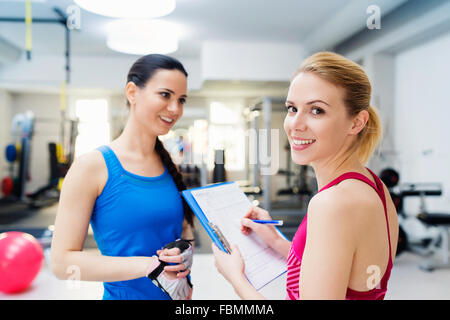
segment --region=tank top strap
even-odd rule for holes
[[[374,188],[377,193],[379,193],[378,190],[377,186],[369,179],[365,176],[359,173],[355,172],[348,172],[341,175],[320,189],[318,192],[320,192],[333,186],[343,181],[344,180],[351,179],[355,179],[363,181],[370,185],[373,189]]]
[[[121,172],[122,172],[123,168],[117,157],[113,151],[109,146],[105,145],[99,147],[95,150],[97,150],[102,153],[103,156],[107,167],[109,179],[113,179],[119,176],[120,176]]]
[[[390,232],[389,221],[387,211],[387,207],[386,198],[384,190],[383,184],[380,178],[368,168],[366,168],[371,174],[375,181],[377,185],[378,193],[383,203],[385,213],[385,217],[387,226],[388,239],[389,245],[389,263],[393,262],[392,261],[392,254],[391,241]]]

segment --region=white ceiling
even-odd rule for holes
[[[365,10],[370,3],[380,5],[383,16],[407,0],[324,0],[320,1],[302,0],[177,0],[177,6],[174,12],[163,19],[181,24],[186,32],[181,39],[179,49],[174,55],[178,57],[197,57],[200,53],[202,40],[215,40],[261,42],[294,42],[298,43],[309,42],[317,38],[323,37],[336,42],[359,31],[367,16]],[[81,10],[81,30],[72,32],[71,41],[71,53],[75,55],[93,54],[98,55],[121,55],[106,47],[105,25],[112,19]],[[33,28],[33,54],[64,53],[64,28],[55,24],[42,24],[34,23]],[[58,16],[51,9],[58,6],[63,11],[74,2],[70,0],[34,0],[32,4],[33,18],[54,18]],[[23,49],[25,40],[25,24],[0,22],[0,37],[6,40],[19,48]],[[24,0],[0,0],[0,17],[24,17]]]

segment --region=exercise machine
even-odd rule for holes
[[[27,207],[32,209],[45,207],[56,203],[59,199],[59,191],[61,187],[62,181],[74,159],[74,147],[77,134],[78,120],[62,120],[70,122],[70,129],[69,144],[66,152],[61,144],[53,142],[48,143],[50,173],[49,182],[32,193],[26,193],[27,182],[30,180],[31,144],[34,133],[35,123],[43,120],[35,117],[31,111],[17,114],[12,118],[12,142],[5,147],[5,155],[9,165],[9,175],[2,180],[2,190],[3,196],[0,201],[0,212],[16,212],[26,210]]]
[[[31,193],[27,194],[28,199],[30,199],[30,207],[39,208],[52,205],[58,202],[63,180],[73,162],[75,149],[76,138],[78,134],[78,119],[63,119],[61,122],[61,130],[66,131],[66,123],[70,125],[69,132],[69,139],[65,149],[62,143],[48,142],[49,164],[50,171],[48,183]],[[67,137],[64,133],[60,134],[61,138]],[[36,121],[40,121],[39,117]]]
[[[28,112],[16,114],[12,120],[12,142],[5,147],[5,155],[6,159],[9,164],[9,176],[4,178],[2,181],[2,191],[4,196],[1,202],[4,203],[22,202],[26,200],[25,191],[25,187],[29,174],[29,169],[31,145],[31,141],[34,131],[34,127],[35,119],[34,114],[30,111],[26,111]]]
[[[408,251],[428,258],[421,262],[418,266],[425,271],[432,271],[439,268],[450,268],[449,249],[450,213],[439,213],[429,212],[426,206],[426,197],[442,196],[442,186],[438,183],[410,183],[398,184],[400,177],[397,171],[391,168],[386,168],[380,174],[380,178],[389,190],[399,217],[399,236],[397,252],[397,256],[403,252]],[[405,197],[420,197],[420,202],[419,209],[416,215],[407,214],[403,208],[403,202]]]
[[[291,161],[290,145],[288,141],[283,149],[287,152],[286,161],[286,169],[282,169],[278,170],[277,175],[286,175],[286,188],[279,189],[277,192],[277,196],[282,197],[288,197],[287,202],[291,202],[297,206],[299,206],[303,209],[306,209],[307,205],[313,196],[317,191],[316,181],[311,167],[306,165],[296,165],[292,171],[291,167],[292,159]]]

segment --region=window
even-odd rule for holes
[[[243,127],[242,119],[241,115],[243,106],[238,103],[226,104],[219,102],[212,102],[210,105],[210,121],[208,141],[209,143],[209,169],[214,168],[214,150],[225,149],[225,169],[235,171],[244,170],[245,166],[245,133]]]
[[[84,100],[77,100],[75,106],[75,113],[79,120],[78,130],[79,134],[78,134],[75,146],[75,156],[78,156],[93,150],[102,145],[110,143],[110,125],[108,119],[108,103],[106,99],[96,99],[88,100],[82,99]]]

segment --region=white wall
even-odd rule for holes
[[[444,35],[397,55],[395,69],[395,84],[396,90],[394,115],[396,122],[394,137],[398,155],[395,165],[400,170],[402,182],[443,182],[443,196],[439,198],[427,198],[428,209],[439,211],[450,212],[450,145],[449,141],[450,133],[449,121],[450,117],[450,66],[449,62],[450,42],[450,32]],[[407,210],[416,211],[418,205],[417,201],[409,200],[405,204]]]
[[[304,50],[301,45],[293,43],[257,43],[239,42],[209,41],[202,44],[202,57],[201,62],[202,78],[205,80],[248,80],[271,81],[288,81],[300,64],[305,55]]]
[[[368,165],[370,169],[377,173],[391,164],[395,156],[394,150],[395,150],[393,131],[396,124],[394,109],[395,109],[394,99],[395,95],[395,56],[391,54],[379,53],[366,56],[363,61],[365,70],[368,76],[372,86],[371,105],[378,109],[383,131],[381,143],[379,146],[381,153],[378,148],[374,152]]]

